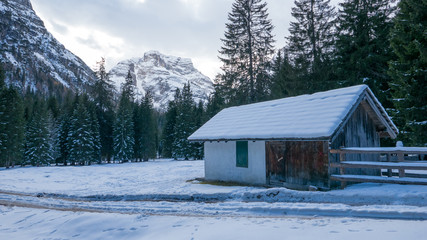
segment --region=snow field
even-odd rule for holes
[[[376,219],[313,217],[297,217],[273,218],[251,217],[193,217],[171,216],[153,216],[133,214],[99,213],[60,211],[0,206],[0,239],[129,239],[258,239],[341,239],[352,240],[381,238],[393,240],[398,239],[422,239],[427,232],[424,221],[413,221]]]
[[[204,177],[204,161],[175,161],[167,159],[147,162],[68,167],[19,168],[0,170],[0,239],[216,239],[331,239],[371,239],[375,238],[400,239],[422,239],[427,233],[426,223],[427,215],[427,186],[379,184],[357,184],[342,190],[334,190],[327,192],[309,192],[297,191],[281,188],[270,188],[243,186],[226,186],[203,184],[194,179]]]

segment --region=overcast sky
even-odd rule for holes
[[[191,58],[196,68],[206,75],[213,79],[221,65],[218,59],[218,51],[221,45],[220,38],[223,38],[228,15],[234,0],[31,0],[34,9],[44,22],[48,30],[67,48],[82,59],[92,68],[101,57],[106,57],[108,70],[120,61],[126,59],[143,56],[144,52],[151,50],[157,50],[164,54]],[[276,48],[283,47],[285,43],[284,37],[288,34],[289,23],[292,21],[291,10],[293,6],[293,0],[267,0],[270,17],[275,27],[274,31]],[[340,0],[331,0],[334,4]]]

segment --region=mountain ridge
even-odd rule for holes
[[[63,46],[46,28],[43,22],[37,15],[33,9],[30,0],[0,0],[0,62],[6,73],[6,82],[16,86],[24,90],[29,88],[33,91],[38,91],[51,94],[55,93],[61,95],[68,89],[74,91],[86,89],[93,83],[95,76],[92,70],[77,56]]]
[[[135,85],[138,93],[142,95],[149,91],[152,94],[154,102],[154,107],[161,110],[166,110],[168,101],[173,100],[174,92],[175,88],[182,88],[186,82],[190,83],[194,98],[196,102],[201,101],[206,102],[210,94],[213,90],[213,83],[210,78],[204,75],[194,67],[191,59],[166,55],[154,50],[145,53],[142,57],[129,59],[121,61],[109,71],[110,78],[114,83],[118,91],[124,82],[128,72],[130,70]]]

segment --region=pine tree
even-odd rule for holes
[[[219,90],[216,88],[214,92],[209,96],[208,102],[206,108],[206,113],[205,111],[203,122],[205,122],[207,121],[214,116],[225,107],[225,105],[223,97],[221,95],[220,90]]]
[[[193,111],[195,107],[195,105],[189,83],[188,83],[183,86],[182,93],[179,99],[174,99],[177,103],[177,112],[176,121],[174,129],[174,141],[172,144],[172,155],[174,159],[183,159],[187,160],[195,156],[193,143],[190,142],[186,139],[194,132],[195,128],[193,115]]]
[[[84,102],[90,117],[90,135],[91,133],[93,147],[91,156],[88,161],[88,164],[91,164],[93,162],[100,164],[102,162],[101,155],[101,144],[100,129],[98,119],[96,113],[96,106],[94,102],[90,100],[89,101],[89,96],[85,95]]]
[[[113,129],[113,138],[114,158],[120,162],[127,161],[131,161],[134,156],[134,139],[133,110],[132,108],[133,104],[131,101],[130,97],[126,91],[123,88],[116,117]]]
[[[394,27],[391,33],[391,46],[398,59],[389,63],[390,67],[389,73],[392,78],[391,86],[393,90],[393,102],[397,110],[393,119],[400,128],[400,133],[399,138],[408,144],[406,145],[427,146],[427,57],[426,53],[427,39],[426,31],[427,27],[427,5],[426,1],[412,0],[402,0],[398,5],[398,12],[394,20]]]
[[[221,87],[227,103],[238,104],[255,102],[263,99],[268,93],[270,81],[268,72],[270,65],[271,57],[274,52],[273,47],[274,40],[272,34],[273,26],[270,19],[268,19],[267,4],[258,0],[237,0],[232,4],[232,9],[228,16],[228,21],[224,38],[222,39],[223,45],[219,51],[222,64],[222,73],[218,76],[217,82]]]
[[[105,68],[105,60],[102,58],[97,67],[96,72],[97,78],[95,82],[93,87],[92,94],[94,101],[96,105],[96,116],[97,114],[100,129],[101,149],[101,156],[109,161],[113,153],[113,138],[114,108],[114,94],[115,90],[113,85]]]
[[[67,141],[69,154],[68,159],[73,164],[78,163],[83,166],[84,164],[92,159],[94,146],[93,145],[93,136],[91,130],[91,117],[85,106],[82,99],[80,99],[70,118],[70,123]]]
[[[38,99],[35,103],[33,108],[33,112],[31,116],[31,119],[28,124],[26,132],[26,139],[25,162],[34,166],[39,166],[48,164],[54,161],[53,160],[50,150],[51,150],[49,143],[49,131],[47,123],[48,118],[46,106],[44,104],[44,100]]]
[[[25,129],[24,108],[21,96],[19,96],[18,91],[12,87],[0,89],[0,164],[8,168],[17,164],[21,163],[24,149]]]
[[[50,163],[57,163],[57,160],[61,157],[60,144],[60,130],[58,122],[55,118],[53,113],[52,112],[49,107],[47,114],[47,118],[46,123],[48,131],[48,142],[50,159]]]
[[[156,157],[156,134],[154,114],[152,98],[149,92],[147,92],[144,97],[144,98],[141,102],[140,111],[141,109],[142,121],[141,137],[140,141],[142,153],[142,158],[145,162],[149,160],[147,159]]]
[[[135,100],[135,86],[132,74],[131,73],[130,69],[129,69],[124,83],[121,88],[122,88],[122,96],[123,94],[126,95],[128,99],[129,97],[129,101],[134,102]]]
[[[275,59],[273,63],[273,67],[272,72],[273,70],[271,93],[271,98],[274,99],[292,96],[298,95],[304,92],[304,82],[299,79],[296,69],[293,66],[286,51],[287,50],[279,50]]]
[[[143,115],[141,103],[134,103],[133,112],[133,118],[134,138],[134,149],[133,147],[134,153],[134,159],[137,161],[142,161],[143,157],[142,140],[143,122]]]
[[[178,113],[178,103],[177,103],[181,97],[181,93],[180,89],[176,88],[174,96],[174,100],[169,102],[167,111],[165,115],[165,124],[164,128],[162,132],[162,139],[161,143],[162,147],[162,156],[168,158],[174,157],[173,156],[173,144],[175,141],[175,130],[176,120]]]
[[[47,107],[49,111],[52,115],[53,118],[56,119],[58,118],[60,114],[60,110],[58,101],[57,97],[52,96],[48,98],[47,103]]]
[[[390,78],[387,74],[388,66],[388,62],[394,57],[390,48],[389,35],[392,25],[391,16],[396,8],[391,5],[391,1],[387,0],[347,0],[340,4],[341,8],[338,17],[338,29],[336,47],[336,56],[337,76],[340,86],[348,86],[360,84],[367,84],[371,88],[382,104],[387,108],[392,107],[390,100],[390,88],[389,86]]]
[[[65,165],[67,165],[69,158],[69,148],[68,137],[70,129],[71,119],[70,119],[72,115],[74,110],[77,105],[74,106],[71,94],[72,93],[68,93],[65,98],[65,100],[61,108],[63,109],[62,114],[59,118],[59,139],[60,155],[60,159],[58,159],[57,163],[61,162]]]
[[[97,116],[95,111],[89,111],[90,116],[91,128],[91,133],[93,141],[93,145],[92,154],[91,153],[92,158],[90,162],[95,162],[99,164],[101,164],[102,160],[101,155],[101,150],[102,146],[101,143],[100,128]]]
[[[202,101],[199,101],[198,105],[194,106],[193,115],[193,119],[194,125],[192,126],[192,130],[193,130],[190,134],[190,135],[196,130],[202,126],[205,122],[205,114],[204,105]],[[204,147],[203,143],[198,142],[194,142],[190,144],[192,145],[191,155],[196,159],[203,159],[204,155]]]
[[[288,44],[286,48],[287,56],[291,62],[294,69],[292,75],[293,79],[288,80],[292,86],[284,91],[291,90],[297,95],[305,93],[311,93],[332,88],[334,88],[331,77],[333,71],[331,65],[332,53],[334,42],[335,20],[336,14],[334,8],[330,6],[330,0],[295,0],[295,5],[292,9],[292,15],[296,21],[291,22],[289,30],[290,34],[287,38]]]

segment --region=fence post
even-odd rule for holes
[[[404,155],[405,154],[401,153],[396,154],[398,155],[398,162],[403,162],[404,160]],[[405,177],[405,169],[403,168],[399,168],[399,177]]]
[[[387,169],[387,175],[388,177],[392,177],[392,169]],[[390,153],[387,153],[386,156],[386,161],[389,162],[390,162],[391,158],[391,157]]]
[[[340,152],[340,163],[344,162],[346,157],[346,154],[342,152]],[[340,175],[345,175],[345,169],[341,164],[340,167]],[[342,180],[341,183],[341,189],[343,189],[347,186],[347,182]]]

